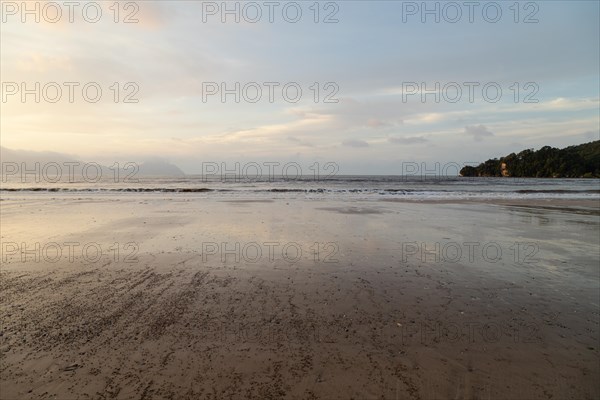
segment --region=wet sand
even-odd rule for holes
[[[123,196],[32,196],[27,199],[5,196],[2,202],[2,269],[0,277],[0,398],[5,399],[113,399],[218,399],[222,398],[293,399],[599,399],[599,209],[592,203],[434,203],[298,200],[225,201],[184,195],[164,196],[150,194]]]

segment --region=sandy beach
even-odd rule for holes
[[[2,268],[0,278],[0,339],[2,399],[246,399],[595,399],[599,397],[599,209],[597,201],[529,202],[439,202],[276,200],[228,200],[181,194],[86,195],[4,195],[2,202]]]

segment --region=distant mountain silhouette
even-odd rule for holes
[[[139,167],[139,175],[146,176],[155,176],[182,177],[186,174],[179,168],[173,164],[163,160],[150,160],[142,163]]]
[[[57,164],[61,169],[62,175],[66,175],[72,172],[74,176],[81,176],[84,167],[87,163],[92,164],[101,170],[102,176],[107,177],[115,176],[115,165],[104,165],[91,161],[83,161],[74,156],[62,153],[52,152],[41,152],[9,149],[5,147],[0,147],[0,162],[2,162],[2,174],[9,173],[14,174],[11,169],[15,163],[19,174],[22,169],[29,171],[34,171],[39,168],[43,175],[45,170],[49,173],[55,173],[56,169],[49,164]],[[176,177],[182,177],[186,175],[181,169],[165,160],[157,158],[153,158],[149,160],[127,167],[127,163],[120,163],[120,176],[143,177],[153,176]],[[87,173],[96,173],[93,168]],[[35,163],[40,164],[37,168]],[[73,162],[72,166],[68,165]]]
[[[57,163],[72,162],[76,161],[74,156],[62,153],[52,152],[42,152],[22,150],[15,150],[0,146],[0,161],[4,163],[11,162],[22,163],[26,163],[26,165],[34,165],[36,162],[41,163],[46,163],[55,162]]]

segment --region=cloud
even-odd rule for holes
[[[301,146],[309,147],[313,147],[315,146],[311,143],[303,140],[301,140],[295,137],[291,137],[291,136],[287,138],[289,141],[296,143]]]
[[[485,137],[494,136],[494,135],[486,126],[479,124],[481,125],[474,126],[476,125],[470,125],[465,127],[465,131],[464,132],[465,134],[473,136],[473,137],[476,141],[480,141]]]
[[[70,57],[66,56],[52,56],[38,52],[30,53],[17,60],[16,63],[18,70],[26,72],[31,72],[36,73],[59,70],[68,71],[73,71],[73,66]]]
[[[582,137],[586,140],[599,140],[600,138],[600,131],[594,131],[590,130],[581,134]]]
[[[371,128],[380,128],[390,126],[390,124],[386,122],[379,119],[373,118],[371,118],[367,120],[366,125],[367,126]]]
[[[429,124],[441,122],[443,120],[448,118],[451,114],[455,114],[456,112],[453,113],[449,112],[444,113],[436,112],[431,112],[429,113],[423,113],[415,115],[405,119],[405,122],[409,124]]]
[[[405,137],[407,138],[399,137],[392,137],[388,138],[389,143],[400,144],[404,144],[408,145],[412,144],[425,143],[429,141],[425,138],[421,136],[416,136],[414,137]]]
[[[366,141],[360,140],[346,140],[342,142],[342,145],[349,147],[361,148],[364,147],[369,147],[369,145]]]
[[[159,3],[147,2],[142,2],[140,6],[135,5],[140,8],[137,10],[131,7],[127,11],[136,21],[137,19],[139,25],[147,29],[159,29],[164,27],[173,18],[175,13],[173,8],[170,8]],[[133,11],[139,11],[134,14]]]

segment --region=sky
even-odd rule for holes
[[[83,1],[67,2],[29,1],[25,11],[22,2],[1,1],[0,72],[2,84],[0,143],[4,148],[65,153],[78,159],[103,163],[138,161],[158,157],[174,163],[188,173],[201,173],[202,162],[231,163],[270,162],[337,163],[341,174],[399,174],[402,162],[469,164],[544,145],[563,147],[600,139],[600,10],[598,1],[478,2],[327,1],[269,2],[144,1]]]

